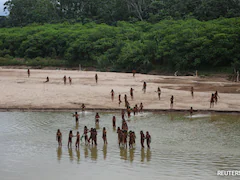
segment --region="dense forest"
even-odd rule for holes
[[[54,65],[74,66],[81,64],[84,66],[92,66],[101,70],[116,71],[129,71],[133,69],[143,72],[148,72],[156,69],[170,71],[186,71],[198,69],[220,68],[225,67],[235,69],[240,69],[240,0],[234,0],[135,0],[64,0],[10,0],[5,2],[5,8],[11,13],[5,18],[0,20],[0,65],[13,64],[44,65]]]

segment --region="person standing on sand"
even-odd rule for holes
[[[130,94],[132,101],[133,99],[133,90],[135,89],[131,88],[130,90]]]
[[[65,86],[66,84],[66,78],[67,80],[66,76],[63,77],[64,83]]]
[[[214,107],[214,103],[215,95],[212,93],[210,100],[210,108]]]
[[[27,70],[28,76],[29,78],[30,76],[30,69]]]
[[[170,99],[170,107],[172,110],[174,101],[174,96],[172,95]]]
[[[219,97],[220,98],[218,94],[218,91],[216,91],[214,95],[215,104],[217,104],[218,98]]]
[[[114,99],[114,90],[112,89],[110,93],[111,93],[111,98],[113,102]]]
[[[144,111],[143,110],[143,105],[141,101],[139,108],[140,108],[139,111],[140,112]]]
[[[133,77],[135,77],[136,71],[137,70],[133,70],[132,69]]]
[[[142,89],[145,94],[146,92],[146,85],[147,87],[146,82],[144,82],[143,85],[143,89]]]
[[[98,76],[99,75],[95,74],[95,80],[97,84],[98,82]]]
[[[160,100],[161,93],[161,89],[158,87],[157,91],[159,100]]]
[[[193,99],[194,97],[194,89],[195,88],[191,87],[191,95]]]
[[[60,130],[59,128],[56,134],[56,140],[58,141],[58,145],[61,146],[62,146],[62,132],[61,134]]]
[[[72,83],[72,78],[70,77],[68,77],[69,81],[70,86]]]
[[[121,99],[121,94],[119,94],[119,107],[121,102],[122,102]]]

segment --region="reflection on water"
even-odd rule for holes
[[[88,158],[88,147],[86,145],[84,148],[84,152],[85,158]]]
[[[73,161],[73,155],[72,148],[68,148],[69,157],[70,161]]]
[[[98,153],[97,146],[90,146],[91,156],[92,161],[93,160],[97,160],[98,156]]]
[[[103,156],[105,160],[107,156],[107,145],[105,143],[103,146]]]
[[[0,114],[0,147],[8,147],[8,149],[0,148],[0,171],[1,177],[7,177],[4,179],[29,179],[34,176],[38,180],[46,179],[63,180],[78,177],[89,177],[89,166],[92,172],[98,172],[90,175],[97,179],[104,179],[107,177],[98,171],[107,171],[111,177],[116,177],[117,180],[122,179],[121,172],[127,173],[129,178],[142,180],[149,179],[153,180],[158,179],[216,179],[216,170],[239,169],[240,165],[240,116],[211,114],[195,114],[190,119],[189,114],[172,112],[164,114],[152,113],[144,113],[140,115],[129,118],[128,123],[129,129],[135,131],[136,135],[136,145],[131,149],[118,146],[118,135],[115,128],[112,127],[112,113],[101,113],[101,124],[96,126],[98,129],[98,146],[90,145],[85,146],[84,139],[81,142],[79,149],[74,148],[76,137],[73,137],[73,148],[67,148],[69,130],[73,130],[75,136],[78,130],[82,136],[84,127],[95,127],[94,117],[96,113],[86,112],[86,114],[80,113],[80,119],[79,124],[75,124],[75,120],[67,113],[35,112],[20,113],[6,112]],[[151,149],[146,148],[146,140],[145,143],[145,148],[141,148],[139,134],[141,129],[144,132],[149,131],[152,138]],[[57,128],[62,131],[63,146],[59,147],[55,137]],[[101,136],[103,127],[106,127],[107,131],[108,144],[104,146]],[[52,168],[57,167],[51,171],[45,171],[43,178],[40,170]],[[116,127],[121,126],[121,118],[117,118]],[[82,171],[75,171],[79,167]],[[116,116],[121,116],[120,111]],[[94,166],[90,163],[94,162]],[[31,167],[31,171],[27,170]],[[30,174],[24,173],[28,171]]]
[[[130,150],[129,148],[129,158],[130,162],[133,162],[134,158],[135,148],[131,148]]]
[[[120,147],[120,155],[121,159],[126,160],[127,160],[127,152],[128,150],[126,148],[122,147]]]
[[[77,147],[76,149],[77,161],[80,162],[80,151]]]
[[[57,150],[57,157],[59,161],[61,160],[62,152],[62,147],[58,147]]]
[[[95,123],[95,127],[98,131],[100,128],[99,123],[97,123],[96,125]]]

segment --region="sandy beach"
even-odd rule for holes
[[[81,104],[84,103],[87,109],[103,109],[107,110],[120,109],[124,109],[124,94],[127,94],[131,108],[136,104],[143,103],[144,109],[149,110],[170,110],[170,96],[174,95],[174,110],[187,110],[192,106],[194,110],[210,111],[227,111],[240,112],[240,83],[231,82],[222,77],[210,77],[176,76],[167,76],[136,74],[134,78],[131,73],[118,73],[106,72],[59,70],[45,70],[31,69],[31,74],[29,79],[27,75],[27,69],[4,69],[3,66],[0,70],[0,80],[1,84],[0,89],[0,107],[1,111],[14,109],[33,110],[48,110],[62,110],[66,109],[73,110],[80,110]],[[211,94],[217,90],[220,97],[218,103],[212,108],[209,107]],[[72,77],[72,85],[67,82],[64,86],[63,79],[64,75]],[[156,92],[158,86],[162,89],[160,101]],[[147,84],[146,94],[143,93],[142,88],[144,80]],[[130,99],[130,90],[131,86],[134,90],[134,100]],[[192,85],[194,88],[194,98],[192,98],[190,90]],[[111,99],[111,88],[115,93],[115,97],[113,101]],[[122,104],[118,105],[118,95],[121,94]],[[98,73],[98,83],[95,82],[95,74]],[[47,83],[43,83],[48,75],[50,81]]]

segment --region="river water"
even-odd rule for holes
[[[182,179],[236,179],[240,177],[225,177],[217,176],[217,170],[240,170],[240,115],[211,114],[198,114],[190,118],[186,115],[182,113],[177,114],[165,113],[153,113],[147,112],[130,118],[127,122],[130,130],[134,130],[137,136],[135,148],[131,149],[119,148],[118,146],[116,130],[112,126],[112,116],[116,114],[117,122],[117,126],[121,125],[120,113],[106,113],[100,112],[100,123],[98,131],[98,146],[85,146],[82,142],[78,151],[74,148],[75,138],[73,140],[73,147],[68,150],[67,143],[69,130],[73,130],[74,136],[78,129],[82,135],[85,124],[88,128],[95,127],[94,119],[95,113],[91,112],[80,113],[80,120],[78,126],[70,112],[0,112],[0,180],[41,180],[45,179],[54,180],[61,180],[83,178],[102,180],[110,179],[119,180],[124,178],[129,180]],[[141,149],[139,134],[140,130],[149,131],[152,137],[151,149]],[[63,146],[59,149],[56,139],[56,132],[59,128],[63,135]],[[106,127],[107,131],[108,145],[104,146],[101,136],[103,127]]]

